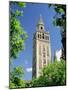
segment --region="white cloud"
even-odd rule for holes
[[[60,58],[62,54],[62,50],[61,49],[58,51],[56,51],[56,56],[58,61],[60,61]]]
[[[28,68],[26,68],[27,73],[28,72],[32,72],[32,67]]]

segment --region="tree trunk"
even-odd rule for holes
[[[62,37],[62,43],[63,47],[62,52],[62,57],[65,61],[66,59],[66,32],[63,32]]]

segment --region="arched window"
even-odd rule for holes
[[[43,56],[45,59],[46,55],[45,44],[44,46],[43,44]]]
[[[43,63],[45,66],[46,62],[46,59],[43,59]]]
[[[44,34],[43,32],[42,37],[44,40]]]
[[[45,53],[43,51],[43,57],[46,57]]]
[[[38,33],[38,37],[39,39],[39,35]]]
[[[40,35],[40,40],[41,38],[41,33]]]

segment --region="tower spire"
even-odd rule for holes
[[[40,31],[44,31],[44,24],[41,13],[39,19],[37,26],[37,30]]]
[[[43,18],[42,20],[42,15],[40,13],[39,22],[38,20],[38,25],[41,25],[39,24],[44,25]]]

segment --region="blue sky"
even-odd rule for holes
[[[54,7],[50,8],[49,9],[48,4],[36,4],[26,3],[26,7],[23,9],[20,10],[24,12],[24,13],[23,17],[20,17],[19,19],[21,23],[21,24],[24,28],[24,29],[27,33],[28,34],[28,38],[25,43],[25,50],[20,53],[18,58],[17,59],[13,61],[13,65],[14,67],[17,66],[23,66],[25,73],[24,78],[22,79],[27,80],[31,80],[32,78],[32,74],[31,70],[32,66],[32,48],[33,42],[32,37],[33,39],[33,33],[36,32],[36,26],[39,19],[41,13],[44,23],[45,27],[45,31],[49,31],[50,33],[51,50],[52,55],[52,59],[53,61],[54,51],[59,50],[60,50],[62,46],[61,41],[60,29],[59,27],[55,27],[52,22],[53,20],[53,16],[56,14],[53,8]],[[13,9],[17,9],[18,8],[17,6]]]

